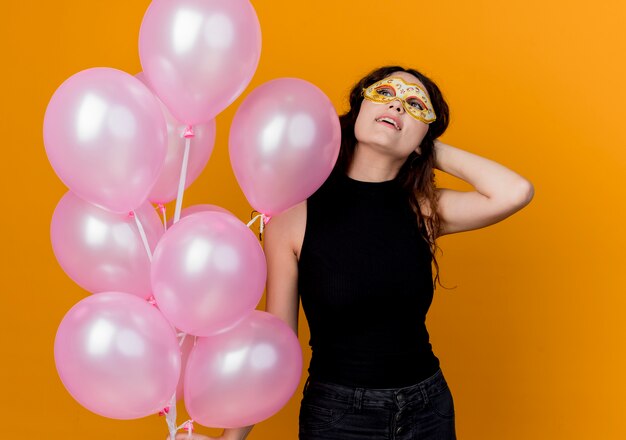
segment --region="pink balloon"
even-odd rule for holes
[[[68,392],[83,406],[96,414],[115,419],[134,419],[157,413],[167,405],[175,390],[181,369],[181,357],[177,339],[174,330],[157,309],[144,300],[130,294],[117,292],[106,292],[90,296],[77,303],[64,317],[57,331],[54,348],[55,363],[60,377]]]
[[[248,317],[231,329],[218,335],[198,339],[197,343],[190,355],[185,372],[185,405],[191,417],[202,425],[214,427],[233,428],[254,424],[266,419],[278,412],[289,400],[299,385],[302,372],[302,353],[297,337],[290,327],[277,317],[268,313],[255,310]]]
[[[231,125],[229,141],[230,160],[237,180],[249,202],[256,210],[270,216],[280,212],[306,199],[318,189],[329,176],[338,158],[341,136],[339,119],[331,102],[320,89],[308,82],[297,78],[280,78],[266,83],[253,90],[242,103],[236,113]]]
[[[183,399],[184,395],[184,371],[185,371],[189,356],[194,346],[195,339],[196,337],[192,335],[186,335],[181,348],[181,372],[177,386],[176,393],[176,399],[179,400]]]
[[[124,291],[146,299],[152,294],[150,275],[150,262],[134,218],[126,214],[119,214],[105,210],[87,202],[69,191],[59,201],[52,217],[50,233],[53,251],[59,263],[68,276],[83,288],[92,293],[107,291]],[[163,233],[164,228],[157,213],[150,203],[146,202],[135,211],[144,229],[149,246],[152,252]]]
[[[231,212],[224,208],[216,205],[208,204],[199,204],[197,205],[193,205],[183,209],[180,216],[181,219],[188,216],[198,212],[209,212],[207,211],[222,212],[234,216]],[[169,219],[167,223],[168,228],[172,226],[173,223],[173,219]]]
[[[193,205],[183,209],[181,212],[181,217],[188,216],[200,212],[220,212],[228,214],[234,217],[236,216],[233,213],[226,209],[217,205],[209,204],[200,204],[196,205]]]
[[[262,295],[266,279],[266,263],[263,251],[253,232],[234,216],[220,212],[199,212],[182,219],[171,227],[163,236],[157,246],[152,260],[151,275],[153,293],[160,309],[171,323],[186,333],[199,336],[207,336],[224,330],[235,324],[255,309]]]
[[[73,75],[58,88],[49,102],[44,119],[44,141],[47,155],[54,170],[67,187],[80,197],[105,209],[115,212],[126,213],[140,206],[146,199],[159,174],[164,162],[166,153],[166,125],[158,103],[151,92],[143,83],[127,73],[112,68],[91,68]]]
[[[153,187],[148,198],[153,203],[165,204],[177,198],[178,188],[186,140],[182,137],[187,125],[177,121],[160,99],[155,95],[165,118],[167,127],[167,153],[163,167],[157,181]],[[185,183],[185,190],[193,183],[201,173],[209,160],[214,147],[216,132],[216,123],[213,119],[204,124],[198,124],[193,127],[194,135],[191,139]],[[151,88],[142,72],[135,76],[147,86]]]
[[[175,117],[186,124],[193,125],[211,120],[237,98],[248,85],[257,67],[261,49],[261,29],[254,9],[248,0],[153,0],[144,15],[139,34],[139,55],[143,70],[153,88]]]

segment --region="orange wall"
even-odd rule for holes
[[[243,97],[255,87],[279,76],[303,77],[323,89],[340,111],[344,109],[346,93],[353,82],[374,66],[391,63],[417,67],[438,82],[450,104],[452,121],[443,141],[500,162],[528,178],[535,185],[535,199],[527,208],[496,226],[440,239],[443,255],[438,256],[443,285],[458,287],[453,290],[438,289],[427,321],[435,351],[454,394],[459,438],[472,440],[571,439],[626,439],[625,323],[624,190],[626,163],[626,133],[624,119],[626,34],[622,28],[626,10],[620,0],[602,2],[519,0],[504,2],[493,0],[425,2],[253,0],[263,32],[263,48],[257,72],[243,96],[218,116],[217,145],[207,169],[185,194],[185,204],[212,203],[227,207],[242,220],[249,219],[251,209],[239,189],[228,162],[227,141],[230,122]],[[74,73],[95,66],[114,67],[134,74],[140,70],[137,46],[139,27],[149,0],[58,1],[2,2],[0,31],[3,59],[1,88],[2,192],[4,200],[2,270],[2,414],[7,438],[30,431],[29,438],[151,439],[166,438],[166,423],[156,416],[134,421],[109,420],[91,413],[76,403],[61,385],[53,362],[53,340],[63,315],[86,294],[62,272],[50,248],[49,225],[54,207],[66,190],[49,165],[42,142],[42,124],[45,108],[55,88]],[[295,439],[301,387],[280,413],[255,427],[251,439]],[[466,190],[470,186],[441,172],[438,185]],[[308,366],[308,330],[301,314],[300,338]]]

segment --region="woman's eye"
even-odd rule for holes
[[[423,110],[423,108],[421,104],[416,100],[412,100],[410,103],[410,105],[417,108],[421,110]]]
[[[380,88],[382,89],[378,89],[376,92],[381,95],[390,97],[394,96],[391,91],[387,88]]]

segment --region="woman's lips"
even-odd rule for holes
[[[386,126],[391,129],[395,131],[399,131],[395,126],[387,122],[381,121],[375,121],[378,123]]]
[[[396,130],[400,131],[402,128],[402,124],[400,120],[400,119],[395,116],[388,114],[383,114],[374,120],[378,121],[376,122],[381,122],[381,120],[385,119],[389,120],[386,122],[390,122],[392,121],[394,122],[390,124],[393,125]]]

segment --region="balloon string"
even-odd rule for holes
[[[188,334],[187,334],[183,332],[180,332],[176,334],[178,338],[181,338],[179,342],[179,346],[182,347],[183,344],[185,339]],[[196,344],[197,338],[196,336],[193,336],[194,340],[194,342],[193,346],[197,345]]]
[[[129,213],[129,215],[133,217],[137,226],[148,257],[149,261],[152,261],[152,255],[147,239],[144,229],[139,219],[134,210]]]
[[[173,223],[177,223],[179,221],[181,212],[183,195],[185,187],[186,176],[187,172],[188,160],[190,146],[191,140],[194,136],[192,125],[186,127],[185,131],[182,135],[185,139],[185,147],[178,189],[175,212]]]
[[[183,429],[188,431],[188,437],[191,437],[191,435],[194,429],[193,424],[194,423],[193,419],[189,419],[179,426],[177,428],[177,430]]]
[[[170,440],[175,440],[176,433],[181,427],[186,425],[189,421],[185,422],[183,425],[179,426],[176,425],[177,412],[176,401],[176,390],[170,400],[169,405],[162,410],[159,415],[166,415],[166,422],[170,436]],[[176,336],[180,338],[179,347],[182,347],[187,334],[183,332],[178,332]],[[188,427],[189,436],[191,431],[190,431]],[[191,430],[194,428],[191,426]]]
[[[188,420],[178,427],[176,424],[177,413],[176,390],[170,400],[168,406],[163,409],[158,415],[165,415],[166,425],[167,423],[170,439],[171,440],[175,440],[177,431],[181,429],[187,429],[189,438],[193,429],[193,420]],[[187,335],[187,334],[183,332],[177,333],[177,337],[180,337],[179,345],[181,348]],[[195,346],[195,339],[194,344]]]
[[[164,230],[167,231],[167,226],[166,209],[164,205],[162,204],[158,204],[157,207],[161,212],[163,220]]]
[[[179,342],[179,347],[183,347],[182,346],[187,335],[186,333],[180,333],[177,335],[181,338]]]
[[[170,437],[170,440],[175,440],[176,433],[179,429],[176,424],[177,413],[176,408],[176,393],[175,391],[171,398],[168,406],[160,414],[164,413],[165,415],[166,424],[167,424]]]
[[[266,224],[267,224],[271,218],[271,216],[266,216],[265,214],[261,213],[255,216],[247,223],[247,227],[249,228],[255,223],[257,219],[262,219],[260,220],[259,233],[259,238],[261,241],[264,230],[265,223]]]

